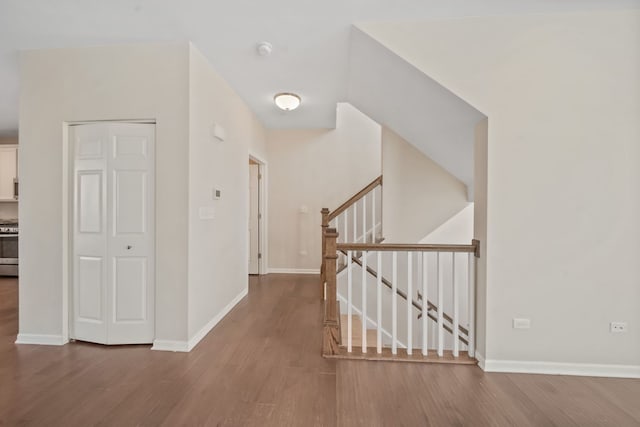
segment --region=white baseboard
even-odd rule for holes
[[[485,359],[483,355],[476,350],[474,356],[478,362],[478,366],[483,370],[485,370]]]
[[[188,350],[186,351],[191,351],[233,308],[248,294],[248,287],[246,287],[235,297],[213,318],[194,335],[188,342]]]
[[[188,352],[189,350],[187,341],[167,340],[154,340],[151,350],[165,351],[180,352]]]
[[[527,373],[532,374],[564,375],[579,376],[607,377],[628,378],[640,378],[640,365],[623,365],[601,364],[571,363],[530,361],[490,360],[486,360],[482,357],[482,363],[480,363],[480,355],[476,354],[480,367],[487,372]]]
[[[69,341],[61,335],[54,335],[32,334],[26,334],[22,333],[17,335],[16,344],[48,345],[56,346],[60,346],[65,344]]]
[[[187,341],[161,340],[155,340],[153,344],[152,350],[182,352],[190,352],[235,306],[248,294],[248,287],[246,287],[213,318],[195,334],[192,338]]]
[[[318,269],[306,269],[286,268],[269,268],[268,272],[270,273],[291,274],[320,274],[320,270]]]

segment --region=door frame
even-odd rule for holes
[[[257,163],[260,176],[258,188],[258,194],[259,204],[258,209],[261,214],[258,221],[259,235],[258,251],[262,255],[258,262],[258,272],[260,276],[268,273],[268,232],[266,224],[268,224],[267,217],[268,219],[268,180],[268,166],[266,161],[256,154],[249,150],[249,159]],[[249,176],[248,165],[247,161],[247,177]],[[251,249],[247,247],[247,254]],[[247,206],[248,211],[251,206]]]
[[[71,126],[99,123],[128,123],[151,124],[156,125],[156,119],[120,119],[116,120],[101,120],[67,121],[62,122],[62,242],[62,338],[62,343],[69,343],[71,334],[73,313],[72,297],[73,282],[73,225],[74,215],[73,202],[74,168],[73,154],[69,138]],[[156,156],[153,160],[154,170],[154,191],[157,195],[157,166]],[[154,330],[157,323],[157,297],[154,308]],[[154,292],[156,292],[157,274],[157,263],[155,263],[155,271]],[[157,238],[157,221],[154,220],[153,234]],[[154,194],[154,218],[157,210],[157,199]],[[152,256],[156,259],[156,247],[154,247]]]

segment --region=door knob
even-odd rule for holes
[[[126,248],[128,250],[132,249],[132,246],[131,245],[127,245]]]

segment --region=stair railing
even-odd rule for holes
[[[382,318],[383,254],[391,256],[392,265],[391,270],[391,357],[397,357],[399,340],[398,331],[398,321],[401,316],[406,316],[406,356],[412,358],[414,346],[414,305],[412,299],[407,298],[406,313],[398,313],[398,255],[403,254],[407,259],[406,284],[406,294],[410,296],[415,288],[421,292],[423,299],[428,302],[429,276],[429,256],[435,257],[435,272],[437,291],[437,304],[424,303],[420,306],[422,313],[420,324],[415,325],[421,329],[421,337],[415,345],[420,349],[423,357],[427,357],[429,352],[429,318],[435,322],[437,339],[436,353],[439,358],[444,356],[444,332],[450,332],[453,336],[451,355],[455,358],[460,356],[461,331],[459,302],[461,298],[459,280],[466,280],[467,297],[466,316],[469,324],[466,340],[466,350],[469,357],[473,358],[475,350],[475,287],[476,259],[479,255],[479,242],[474,239],[470,245],[430,245],[355,243],[337,243],[338,233],[334,228],[327,228],[324,235],[326,239],[325,253],[326,303],[323,354],[327,356],[340,354],[340,342],[346,338],[341,336],[338,328],[337,295],[337,260],[339,251],[346,252],[347,266],[347,327],[346,348],[347,356],[354,352],[352,336],[353,300],[354,281],[353,268],[354,253],[361,253],[362,274],[360,286],[361,295],[362,337],[360,352],[363,355],[367,353],[369,345],[366,333],[368,314],[368,255],[375,254],[376,274],[375,298],[376,306],[372,315],[376,321],[376,345],[375,352],[379,355],[383,352],[382,335]],[[444,300],[445,286],[451,295],[452,316],[450,328],[445,325]],[[450,278],[446,282],[441,260],[450,254],[452,260]],[[466,278],[456,278],[456,263],[467,262]],[[414,281],[414,262],[419,268]],[[435,309],[436,316],[430,315],[429,308]]]
[[[416,318],[421,319],[423,314],[422,304],[418,301],[425,299],[419,289],[417,292],[418,296],[417,301],[409,297],[406,292],[395,286],[386,278],[379,273],[372,267],[367,265],[365,269],[361,260],[360,257],[352,256],[352,262],[356,264],[367,271],[367,273],[376,279],[380,276],[382,284],[390,290],[394,289],[398,296],[410,304],[416,309],[418,314]],[[427,315],[432,321],[437,321],[437,316],[438,308],[434,303],[427,299]],[[459,325],[459,339],[463,344],[468,345],[468,329],[461,325]],[[448,333],[453,334],[451,327],[453,320],[446,312],[443,312],[443,319],[450,324],[444,324],[444,328]],[[346,264],[340,267],[337,272],[338,274],[348,268]],[[343,251],[339,251],[346,256],[347,256],[347,252]]]
[[[324,298],[324,286],[326,279],[325,251],[326,247],[325,231],[330,227],[341,233],[339,237],[341,243],[361,243],[376,242],[382,234],[382,176],[379,176],[357,193],[333,211],[326,208],[321,209],[322,221],[321,225],[322,235],[322,257],[320,270],[322,290],[322,294]],[[342,261],[346,262],[344,256]]]

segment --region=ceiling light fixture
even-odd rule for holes
[[[279,93],[274,96],[274,101],[277,106],[281,109],[285,111],[290,111],[294,110],[299,107],[301,102],[301,98],[297,95],[292,93]]]

